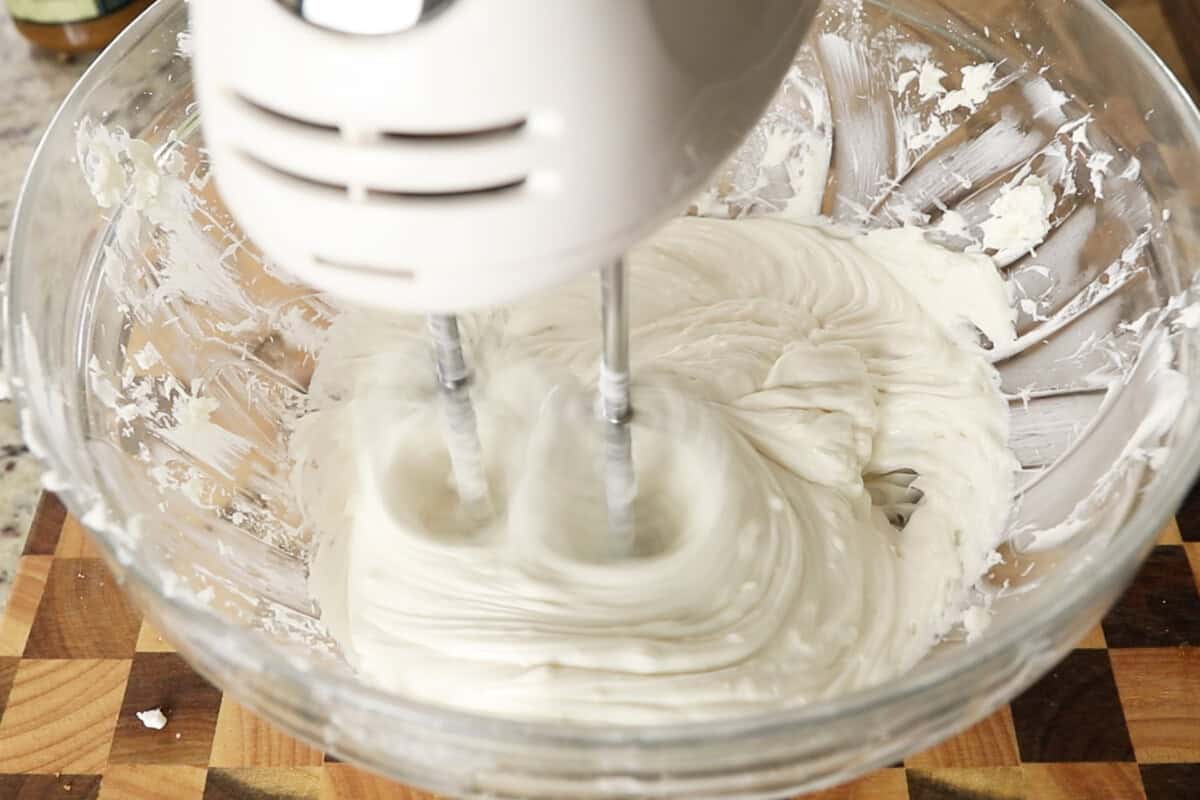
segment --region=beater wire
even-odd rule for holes
[[[456,488],[462,503],[474,517],[481,520],[489,518],[493,512],[474,407],[469,392],[472,377],[466,363],[456,315],[428,315],[427,324],[432,341],[437,380],[441,391],[445,424],[445,438]]]
[[[599,382],[599,391],[604,427],[604,464],[605,494],[611,552],[616,558],[631,555],[634,542],[634,503],[637,492],[637,483],[633,465],[631,433],[629,424],[632,414],[630,398],[629,329],[628,309],[626,299],[626,268],[623,260],[619,259],[601,269],[601,305],[603,348]]]

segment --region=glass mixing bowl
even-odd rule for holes
[[[1099,2],[901,0],[833,5],[822,15],[768,116],[692,211],[709,215],[824,212],[846,222],[931,224],[948,246],[962,246],[988,217],[1002,186],[1039,174],[1056,188],[1055,229],[1037,252],[996,253],[1021,311],[1017,345],[993,353],[1012,403],[1012,445],[1023,466],[1005,561],[993,570],[993,622],[976,641],[952,636],[914,670],[884,685],[826,702],[745,717],[657,727],[607,727],[514,721],[463,713],[377,690],[355,678],[325,634],[304,583],[311,542],[287,489],[285,415],[302,401],[313,360],[303,344],[337,309],[263,262],[226,214],[207,174],[191,91],[184,1],[162,0],[130,27],[91,67],[52,122],[32,164],[15,219],[4,303],[6,363],[28,443],[46,465],[45,482],[93,532],[108,562],[140,608],[198,670],[270,721],[323,749],[400,780],[454,794],[496,797],[778,795],[833,784],[916,751],[973,723],[1032,683],[1095,624],[1124,587],[1198,471],[1196,322],[1189,290],[1200,263],[1200,218],[1194,201],[1200,117],[1180,86],[1143,42]],[[201,389],[220,403],[211,420],[241,447],[222,450],[184,430],[177,401]],[[973,99],[960,68],[995,63],[986,97]],[[950,95],[921,96],[924,61],[940,63]]]

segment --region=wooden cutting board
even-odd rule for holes
[[[97,798],[104,800],[346,800],[432,797],[342,764],[270,727],[195,673],[128,603],[81,527],[50,494],[40,504],[0,630],[0,799]],[[1098,628],[1050,674],[1014,702],[966,732],[901,764],[816,797],[867,800],[1193,800],[1200,795],[1200,494],[1178,517],[1185,528],[1169,525],[1134,585]],[[160,707],[168,719],[162,731],[146,728],[135,714]]]

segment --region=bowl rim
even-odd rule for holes
[[[1025,612],[1035,625],[1007,623],[952,656],[924,662],[887,683],[818,702],[733,717],[650,726],[585,724],[553,721],[508,719],[436,705],[375,688],[316,663],[300,669],[289,657],[275,658],[270,665],[273,682],[287,686],[323,685],[322,694],[369,716],[382,716],[479,744],[504,740],[585,748],[694,746],[782,733],[793,734],[834,721],[876,712],[921,695],[970,672],[1029,638],[1032,631],[1054,629],[1067,617],[1111,589],[1112,583],[1125,579],[1136,558],[1169,519],[1200,472],[1200,436],[1191,436],[1174,446],[1156,481],[1142,491],[1135,507],[1087,580],[1073,579],[1055,597],[1040,596]],[[152,4],[93,61],[53,115],[31,158],[14,210],[0,311],[4,332],[3,360],[10,376],[23,376],[27,366],[17,341],[29,335],[16,330],[13,286],[19,286],[27,218],[37,213],[33,199],[39,163],[50,157],[46,151],[52,133],[75,124],[74,107],[104,78],[105,73],[168,16],[186,6],[188,0],[166,0]],[[108,519],[88,527],[98,536],[105,557],[138,592],[153,595],[173,613],[189,619],[188,639],[230,642],[223,660],[244,647],[267,653],[280,651],[270,638],[249,628],[231,628],[217,615],[166,591],[162,576],[120,556],[119,540],[126,534]],[[1200,112],[1178,78],[1138,34],[1101,0],[1077,0],[1095,19],[1125,41],[1132,54],[1154,68],[1179,117],[1188,124],[1196,141],[1200,143]],[[27,386],[13,380],[12,392],[26,442],[43,442]],[[100,495],[74,483],[58,491],[69,511],[78,518],[97,519],[89,513]],[[44,465],[60,476],[73,475],[68,460],[52,448],[31,448]],[[295,708],[297,695],[282,691],[262,695]],[[318,744],[337,753],[338,742]]]

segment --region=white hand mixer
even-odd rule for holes
[[[627,548],[635,486],[631,459],[628,325],[623,252],[666,220],[679,214],[757,121],[790,64],[819,3],[814,0],[197,0],[191,4],[195,82],[209,155],[223,199],[244,229],[268,256],[314,286],[362,304],[427,314],[448,423],[447,440],[457,490],[465,505],[487,514],[488,490],[469,392],[470,377],[454,313],[514,299],[589,269],[601,268],[603,352],[599,385],[606,430],[606,496],[615,549]]]

